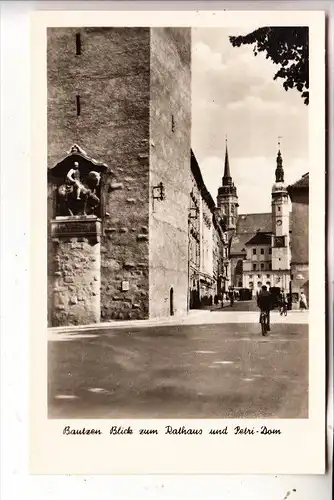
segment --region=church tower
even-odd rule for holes
[[[290,246],[289,223],[289,200],[287,188],[284,182],[284,173],[282,157],[279,145],[276,163],[275,178],[275,182],[272,188],[272,270],[277,272],[277,285],[286,290],[288,287],[290,268]]]
[[[217,202],[218,212],[224,221],[226,225],[226,230],[235,230],[236,228],[238,213],[238,200],[237,191],[232,179],[230,171],[228,152],[227,143],[226,139],[225,163],[224,170],[224,174],[222,180],[222,186],[218,190]]]

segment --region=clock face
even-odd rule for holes
[[[276,221],[277,226],[279,226],[283,223],[282,222],[281,220],[277,220],[277,223]]]

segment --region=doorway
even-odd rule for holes
[[[174,291],[172,286],[170,289],[170,315],[173,316],[174,314]]]

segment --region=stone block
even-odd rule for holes
[[[137,265],[138,268],[148,268],[148,262],[139,262]]]
[[[71,276],[67,276],[64,278],[64,282],[67,283],[74,283],[74,278]]]
[[[126,261],[123,265],[124,268],[127,269],[132,269],[136,267],[136,264],[134,262],[130,261]]]
[[[124,184],[120,182],[115,182],[115,181],[109,184],[109,190],[111,191],[120,190],[124,189]]]
[[[120,233],[127,233],[128,232],[128,228],[124,227],[121,227],[119,230]]]
[[[148,235],[146,234],[138,234],[137,237],[137,241],[141,241],[139,242],[144,241],[142,242],[147,241],[148,241]]]
[[[121,268],[120,264],[114,259],[110,258],[111,259],[106,259],[102,261],[101,267],[111,269],[109,270],[117,271]]]

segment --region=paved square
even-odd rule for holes
[[[308,324],[273,323],[269,338],[261,337],[259,323],[224,323],[222,324],[177,325],[95,330],[68,335],[62,334],[53,337],[49,342],[48,354],[49,386],[49,418],[308,418]]]

